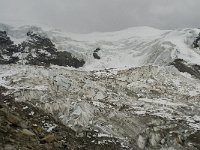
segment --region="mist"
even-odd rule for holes
[[[5,22],[12,21],[21,22],[26,24],[30,24],[37,23],[46,25],[69,32],[83,33],[96,32],[104,32],[120,30],[136,26],[149,26],[161,29],[171,29],[189,27],[200,27],[200,16],[199,12],[200,0],[0,0],[0,22]]]

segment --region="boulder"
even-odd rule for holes
[[[14,115],[10,114],[8,114],[7,117],[7,119],[12,125],[19,126],[21,121],[20,118]]]
[[[54,134],[50,134],[46,136],[40,141],[43,141],[47,143],[50,143],[56,140],[56,138]]]
[[[24,129],[20,132],[23,132],[21,133],[27,136],[35,136],[35,134],[29,130],[28,129]]]

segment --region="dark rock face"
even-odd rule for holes
[[[9,39],[11,38],[7,37],[7,35],[6,31],[0,31],[0,38],[1,48],[8,48],[6,47],[13,44],[13,42]]]
[[[93,53],[93,57],[96,59],[100,59],[100,57],[97,53]]]
[[[97,48],[95,51],[94,49],[93,56],[95,59],[100,59],[100,55],[99,57],[98,53],[100,50],[100,48]]]
[[[170,64],[173,65],[181,72],[186,72],[199,79],[200,79],[200,66],[198,65],[194,65],[186,64],[186,62],[182,59],[176,59]]]
[[[66,66],[64,65],[68,64],[68,66],[72,66],[76,68],[82,67],[85,63],[85,61],[83,60],[78,60],[78,59],[73,57],[71,54],[71,53],[64,51],[62,52],[57,52],[53,55],[55,55],[55,59],[54,56],[50,61],[51,63],[57,65],[62,66]]]
[[[95,50],[93,51],[96,53],[102,49],[98,48]]]
[[[22,46],[27,46],[33,49],[43,49],[47,51],[48,52],[52,52],[56,51],[55,46],[51,41],[51,40],[45,37],[42,37],[42,36],[32,32],[28,32],[27,35],[27,36],[31,38],[28,39],[28,42],[22,43]]]
[[[16,63],[18,60],[18,58],[13,56],[14,53],[18,52],[18,48],[17,46],[13,44],[13,40],[12,42],[11,39],[8,37],[6,32],[4,31],[0,31],[0,64],[5,64]]]
[[[195,48],[200,47],[200,43],[199,45],[200,39],[200,32],[199,34],[196,38],[193,43],[193,48]]]
[[[18,45],[14,45],[13,43],[7,35],[5,31],[0,31],[0,64],[5,64],[20,63],[34,65],[44,66],[48,66],[51,64],[62,66],[69,66],[74,67],[76,68],[81,67],[85,64],[85,60],[80,60],[72,56],[72,54],[68,52],[64,51],[62,52],[57,50],[51,40],[46,37],[40,35],[32,32],[28,32],[27,35],[27,40]]]

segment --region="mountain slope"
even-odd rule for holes
[[[171,66],[166,68],[149,66],[115,72],[111,71],[107,71],[85,72],[73,70],[69,70],[65,68],[45,68],[34,66],[7,65],[1,67],[0,84],[9,90],[6,94],[12,94],[16,101],[28,103],[41,109],[59,119],[64,124],[71,128],[80,134],[88,130],[97,132],[96,137],[102,138],[103,142],[99,139],[97,143],[101,142],[105,143],[109,138],[116,137],[121,144],[122,148],[126,148],[130,149],[136,147],[152,149],[172,147],[176,149],[195,149],[199,142],[192,141],[191,138],[194,133],[197,134],[196,140],[200,138],[198,134],[200,118],[199,113],[200,85],[200,81],[192,78],[187,74],[183,74],[179,72]]]
[[[95,33],[79,35],[78,34],[66,33],[48,28],[43,30],[42,28],[31,26],[25,26],[17,28],[14,28],[1,25],[0,30],[6,30],[11,39],[16,43],[24,40],[28,31],[33,31],[40,34],[44,35],[51,39],[51,40],[59,51],[67,51],[71,53],[76,57],[84,59],[86,63],[83,68],[85,70],[96,70],[108,68],[114,68],[121,69],[151,64],[158,65],[167,65],[175,59],[182,59],[190,63],[195,64],[200,64],[199,53],[200,55],[199,49],[192,49],[191,45],[197,35],[198,35],[199,29],[181,29],[172,31],[166,30],[160,30],[148,27],[138,27],[127,29],[127,30],[108,33]],[[93,53],[96,48],[100,48],[101,49],[98,53],[101,59],[98,60],[93,58]]]
[[[159,149],[196,150],[200,148],[199,142],[200,138],[200,104],[200,82],[199,78],[200,62],[200,53],[199,48],[193,48],[192,44],[200,29],[180,29],[172,31],[166,30],[160,30],[148,27],[137,27],[110,33],[95,33],[80,35],[81,34],[64,33],[60,31],[48,28],[41,28],[34,26],[11,27],[6,25],[0,25],[0,29],[3,33],[2,42],[0,43],[1,59],[4,63],[0,64],[0,85],[7,90],[2,95],[10,95],[15,98],[15,101],[33,106],[47,113],[67,126],[74,130],[77,136],[82,136],[83,140],[87,140],[87,146],[94,145],[92,148],[104,149],[110,146],[114,149],[148,149],[152,150]],[[22,55],[26,53],[33,57],[18,58],[16,62],[10,61],[16,54],[13,48]],[[64,59],[63,63],[52,63],[53,58],[59,61],[60,55]],[[85,62],[78,68],[73,64],[82,60]],[[42,56],[39,54],[41,50],[47,55]],[[33,36],[39,38],[34,38],[28,37],[29,33]],[[37,60],[38,63],[33,63],[29,60]],[[69,55],[62,55],[67,52]],[[22,60],[26,62],[22,64]]]

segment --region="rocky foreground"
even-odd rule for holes
[[[110,142],[105,143],[99,143],[102,139],[95,137],[96,132],[89,131],[85,132],[81,137],[78,137],[77,133],[71,129],[65,126],[54,118],[50,114],[46,113],[42,110],[35,107],[27,103],[21,102],[15,102],[12,96],[4,96],[6,89],[0,86],[0,146],[0,150],[26,150],[30,149],[39,150],[95,150],[105,149],[110,150],[120,149],[120,144],[113,138],[109,138],[106,140],[110,139]]]

